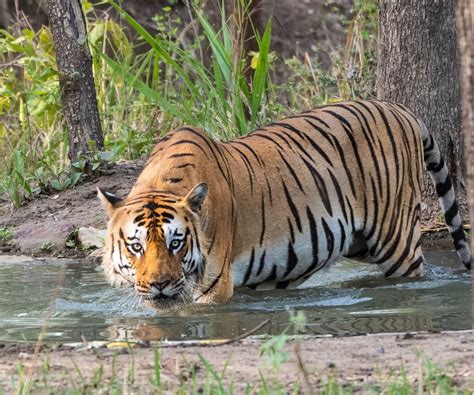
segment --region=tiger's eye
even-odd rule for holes
[[[142,248],[141,244],[139,243],[135,243],[131,245],[132,251],[136,253],[137,253],[141,252]]]
[[[170,247],[173,249],[174,249],[178,248],[181,244],[181,241],[179,240],[174,240],[170,243]]]

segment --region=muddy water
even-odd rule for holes
[[[472,301],[471,274],[459,269],[455,253],[438,251],[425,254],[431,264],[427,268],[425,277],[420,279],[384,279],[373,265],[366,265],[347,261],[339,262],[309,281],[308,288],[290,291],[275,291],[261,292],[246,290],[238,291],[229,305],[191,307],[165,313],[159,313],[140,303],[134,293],[124,294],[123,290],[111,289],[106,283],[99,267],[78,262],[32,261],[17,261],[0,256],[0,343],[37,340],[39,336],[48,341],[74,342],[82,340],[157,339],[183,340],[234,337],[256,326],[268,317],[272,321],[261,333],[280,333],[288,324],[290,311],[303,311],[307,319],[305,332],[309,334],[355,335],[368,333],[431,330],[463,330],[472,328]]]

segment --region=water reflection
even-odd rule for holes
[[[240,290],[229,305],[197,305],[160,313],[140,302],[132,288],[128,291],[110,288],[106,283],[99,268],[95,265],[76,262],[3,262],[0,256],[0,294],[3,300],[0,306],[0,342],[17,341],[35,341],[41,332],[48,341],[110,340],[138,339],[143,341],[160,339],[183,340],[233,337],[251,329],[268,317],[272,321],[260,333],[279,333],[287,326],[289,319],[288,310],[303,310],[308,320],[306,333],[315,334],[349,335],[369,333],[426,330],[449,330],[472,329],[472,293],[469,273],[458,270],[456,254],[437,251],[426,256],[437,265],[429,266],[425,277],[416,279],[384,279],[373,265],[363,265],[342,261],[310,281],[311,288],[287,291],[263,291]]]

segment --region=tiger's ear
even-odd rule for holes
[[[193,187],[192,190],[188,193],[184,199],[184,201],[191,210],[196,213],[200,211],[202,204],[208,193],[208,185],[205,183],[200,183]]]
[[[122,199],[113,194],[109,192],[103,191],[101,188],[97,187],[97,195],[102,204],[106,211],[109,218],[111,218],[113,215],[116,209],[121,205]]]

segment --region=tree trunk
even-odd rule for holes
[[[86,154],[94,150],[101,150],[103,146],[103,137],[98,112],[96,95],[92,71],[92,61],[87,42],[87,32],[84,18],[79,0],[48,0],[47,7],[48,15],[53,37],[61,91],[63,110],[68,130],[69,144],[69,158],[72,162],[78,159],[80,153]]]
[[[474,30],[474,12],[472,4],[472,0],[459,0],[457,12],[457,17],[459,36],[459,45],[461,57],[461,79],[463,111],[462,124],[466,146],[465,152],[468,181],[468,187],[469,205],[471,229],[471,251],[474,251],[474,237],[472,237],[472,227],[474,224],[474,48],[473,44]]]
[[[455,22],[456,0],[380,0],[379,23],[378,63],[376,88],[378,98],[404,104],[423,120],[438,143],[451,174],[454,186],[460,199],[461,210],[465,213],[465,201],[463,151],[463,138],[461,132],[461,110],[459,72],[459,55]],[[435,219],[439,211],[435,190],[427,174],[423,181],[423,219]]]

